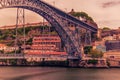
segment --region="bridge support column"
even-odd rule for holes
[[[91,45],[91,31],[87,31],[85,35],[85,45]]]
[[[26,59],[17,59],[17,63],[15,64],[20,65],[26,65],[27,63]]]
[[[68,62],[68,67],[79,67],[79,59],[69,59],[67,60]]]

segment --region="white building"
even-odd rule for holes
[[[17,47],[16,48],[14,47],[10,47],[4,44],[0,44],[0,50],[3,50],[5,52],[10,52],[16,50],[20,49]]]
[[[104,41],[95,41],[93,47],[93,49],[96,49],[103,52],[106,52],[106,48],[105,43]]]
[[[104,37],[102,40],[102,41],[111,40],[115,40],[113,36],[106,36],[108,37]]]
[[[106,58],[113,59],[120,59],[120,51],[108,51],[104,53],[104,57]]]
[[[5,44],[0,44],[0,50],[5,50],[7,47]]]
[[[9,52],[14,51],[20,49],[17,47],[8,47],[8,45],[4,51],[7,52]]]

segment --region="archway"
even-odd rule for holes
[[[47,4],[39,0],[0,0],[0,7],[1,9],[6,8],[22,8],[30,10],[40,15],[46,19],[52,26],[54,26],[59,35],[64,43],[66,48],[67,48],[67,53],[72,56],[75,56],[81,58],[81,54],[80,45],[77,43],[79,43],[77,38],[76,37],[78,34],[75,33],[70,30],[68,26],[69,26],[69,24],[74,23],[76,22],[72,22],[74,21],[68,19],[68,21],[66,17],[61,16],[61,13],[60,15],[56,12]],[[74,26],[76,26],[79,24],[74,24]],[[78,29],[77,27],[76,29]]]

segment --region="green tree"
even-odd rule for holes
[[[92,58],[102,58],[103,57],[103,53],[102,52],[97,50],[98,49],[93,49],[95,50],[91,50],[89,54],[90,54]]]
[[[96,65],[98,62],[98,60],[92,59],[93,60],[88,60],[88,62],[86,63]]]
[[[107,30],[112,30],[108,27],[104,27],[102,30],[106,31]]]
[[[92,47],[93,46],[85,46],[84,49],[84,53],[87,54],[91,51]]]
[[[87,18],[85,19],[92,21],[93,22],[95,21],[91,18],[93,17],[91,17],[85,12],[73,12],[69,14],[71,14],[71,15],[78,18],[82,17],[83,18]]]

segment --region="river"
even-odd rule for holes
[[[47,67],[0,67],[0,80],[120,80],[120,69],[116,68],[106,69],[89,69],[73,68],[63,68]]]

